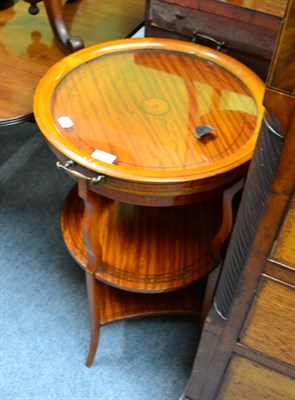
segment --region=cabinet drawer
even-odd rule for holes
[[[226,14],[216,14],[205,11],[201,8],[197,8],[197,1],[195,8],[188,7],[169,3],[158,0],[151,0],[151,4],[148,17],[151,22],[160,27],[179,33],[188,37],[193,38],[193,33],[197,31],[201,34],[207,35],[219,41],[225,42],[225,48],[243,51],[270,59],[272,56],[278,31],[280,26],[280,18],[273,16],[264,17],[270,22],[267,26],[262,18],[260,25],[253,22],[253,18],[247,16],[248,10],[236,6],[236,11],[233,16]]]
[[[251,309],[240,339],[240,343],[278,360],[289,364],[295,367],[295,288],[282,282],[266,278],[263,278],[261,286]]]
[[[275,262],[286,266],[294,270],[294,276],[295,274],[295,195],[291,200],[290,205],[281,229],[275,242],[273,247],[271,257],[270,255],[270,260]]]
[[[218,47],[220,51],[226,53],[244,63],[254,70],[260,76],[265,80],[281,22],[281,15],[272,15],[219,1],[189,0],[151,0],[147,2],[146,25],[146,36],[177,38],[191,41],[217,49],[216,41],[224,43]],[[280,1],[280,7],[283,11],[284,1]]]
[[[234,356],[231,360],[218,394],[216,400],[284,400],[290,400],[295,398],[295,381],[289,377],[244,358],[239,356]]]

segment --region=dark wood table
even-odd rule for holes
[[[33,98],[36,87],[43,74],[53,65],[68,53],[75,50],[75,37],[79,36],[86,47],[109,40],[119,39],[130,36],[143,21],[145,0],[114,0],[110,2],[91,0],[84,1],[64,2],[62,10],[60,8],[60,0],[46,0],[39,3],[40,12],[34,16],[30,15],[28,11],[29,4],[22,0],[0,0],[0,35],[1,39],[0,54],[0,127],[26,121],[33,121]],[[53,31],[49,22],[45,6],[49,12],[50,22],[54,25],[53,19],[59,28],[63,27],[63,37],[59,40],[55,27]],[[57,16],[52,15],[57,9]],[[65,47],[68,39],[69,45]]]
[[[129,39],[107,43],[82,50],[65,58],[51,69],[42,79],[37,89],[34,102],[34,113],[39,127],[58,160],[57,166],[78,181],[65,202],[62,217],[62,232],[69,251],[86,273],[92,331],[92,336],[87,365],[92,363],[98,342],[100,324],[131,316],[170,313],[200,314],[203,302],[203,289],[197,285],[219,265],[221,247],[228,235],[231,227],[230,204],[222,201],[224,192],[236,184],[245,172],[254,148],[263,110],[261,104],[264,86],[258,77],[246,67],[229,57],[205,47],[173,40]]]

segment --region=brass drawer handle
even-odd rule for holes
[[[104,181],[106,177],[103,175],[99,175],[96,177],[89,177],[79,172],[72,169],[70,168],[73,167],[75,165],[74,161],[70,160],[68,160],[64,165],[58,161],[56,163],[56,167],[60,170],[64,170],[73,176],[80,179],[84,179],[90,181],[90,183],[94,185]]]
[[[205,34],[203,34],[197,31],[194,31],[193,34],[192,42],[196,43],[199,40],[197,39],[202,39],[212,43],[216,46],[216,50],[219,50],[226,45],[226,42],[222,41],[219,41],[214,38],[211,37]]]

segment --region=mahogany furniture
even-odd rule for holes
[[[0,57],[0,125],[8,125],[33,119],[33,97],[35,89],[40,79],[47,70],[58,61],[64,57],[67,52],[75,50],[74,44],[80,40],[70,39],[78,35],[83,41],[86,47],[109,40],[119,39],[130,36],[143,21],[145,0],[114,0],[110,2],[93,0],[69,2],[65,3],[62,10],[55,7],[61,4],[56,0],[47,0],[38,4],[40,11],[37,15],[33,16],[28,13],[28,5],[22,0],[0,0],[0,34],[1,38]],[[62,41],[65,45],[61,46],[61,40],[58,41],[48,21],[45,4],[52,24],[52,14],[63,33]]]
[[[146,7],[146,36],[174,38],[191,41],[215,48],[236,58],[247,65],[257,73],[261,78],[265,80],[274,48],[281,21],[285,10],[286,0],[258,0],[254,1],[244,0],[147,0]]]
[[[69,31],[68,27],[65,20],[63,9],[63,4],[62,0],[43,0],[45,8],[48,18],[50,24],[55,37],[65,53],[71,53],[80,49],[84,47],[83,39],[79,36],[72,36]],[[38,4],[41,0],[24,0],[30,4],[28,11],[32,15],[37,15],[40,10]],[[66,2],[68,3],[79,2],[79,0],[73,0]]]
[[[70,33],[64,13],[64,6],[62,0],[23,0],[31,4],[30,5],[28,10],[31,15],[37,15],[40,10],[37,4],[43,1],[46,11],[48,18],[50,24],[55,37],[61,47],[66,54],[79,50],[85,47],[83,39],[79,36],[74,36]],[[83,0],[69,0],[65,3],[68,4],[77,3],[74,8],[79,10],[79,3]],[[133,31],[130,31],[129,33],[130,37],[134,31],[137,30],[139,24],[133,27]],[[114,3],[111,12],[115,14]],[[130,5],[125,3],[124,5],[127,7]],[[130,4],[131,8],[134,4]],[[130,9],[131,13],[134,10]],[[140,5],[143,3],[139,1]]]
[[[228,193],[245,172],[254,148],[263,112],[262,101],[264,86],[261,80],[245,66],[227,56],[203,46],[171,40],[129,39],[110,42],[81,50],[65,58],[54,66],[42,79],[35,94],[34,109],[37,124],[58,160],[57,166],[75,178],[78,182],[67,198],[62,215],[62,231],[66,245],[74,258],[86,272],[86,276],[92,333],[87,365],[91,365],[97,348],[100,325],[120,318],[157,313],[200,313],[203,299],[202,286],[198,289],[198,283],[217,267],[220,261],[220,250],[228,235],[231,227],[229,203],[225,201],[223,212],[222,195]]]
[[[295,0],[288,2],[285,19],[271,66],[264,101],[266,112],[252,162],[248,174],[240,207],[225,259],[213,306],[206,321],[190,378],[183,399],[188,400],[218,399],[235,400],[256,399],[286,400],[295,399],[295,199],[294,195],[295,183],[295,37],[294,33],[295,19]]]

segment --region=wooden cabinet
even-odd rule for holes
[[[223,265],[222,271],[214,298],[214,303],[205,322],[192,373],[183,397],[184,400],[270,400],[293,400],[295,396],[295,191],[295,165],[294,161],[295,141],[295,85],[294,74],[288,71],[295,69],[294,44],[295,0],[289,0],[286,11],[285,19],[268,77],[264,100],[266,110],[254,155],[250,166],[236,220]]]
[[[295,288],[294,284],[295,278],[295,259],[294,255],[295,243],[295,198],[293,197],[287,206],[283,220],[283,225],[275,238],[272,250],[266,261],[261,275],[253,291],[252,300],[239,334],[216,396],[215,399],[226,400],[253,399],[255,394],[255,399],[292,400],[295,396]],[[287,242],[291,244],[287,255],[284,247]],[[272,253],[276,253],[276,261],[272,257]],[[279,257],[282,253],[284,261]]]
[[[240,399],[247,400],[259,399],[276,400],[290,400],[294,398],[294,393],[295,385],[294,381],[289,377],[248,359],[238,356],[234,356],[231,360],[219,392],[215,400],[236,400]]]
[[[273,159],[266,168],[275,174],[273,180],[261,181],[259,175],[264,175],[265,171],[261,167],[268,157],[258,156],[256,151],[250,169],[235,226],[216,293],[213,306],[206,320],[191,377],[187,386],[184,400],[235,400],[256,399],[290,400],[295,398],[295,261],[294,253],[295,245],[295,198],[294,194],[295,168],[291,155],[295,148],[295,140],[294,131],[289,133],[277,161],[271,147],[278,147],[278,142],[265,140],[265,136],[272,134],[266,130],[262,130],[258,144],[258,152],[267,153]],[[256,211],[254,207],[256,197],[263,202],[262,212],[258,214],[256,226]],[[242,264],[244,245],[247,260]],[[263,191],[268,194],[264,203],[263,199]],[[253,227],[254,237],[248,237]]]
[[[263,274],[260,284],[259,290],[252,306],[249,312],[248,319],[239,340],[240,344],[262,353],[279,361],[295,366],[295,334],[294,330],[295,326],[295,287],[287,282],[281,281]],[[293,272],[292,281],[295,276]]]
[[[265,80],[273,51],[287,0],[270,1],[266,0],[253,1],[237,0],[226,1],[216,0],[148,0],[146,11],[146,36],[150,36],[174,38],[191,41],[218,49],[236,58],[250,67]]]

